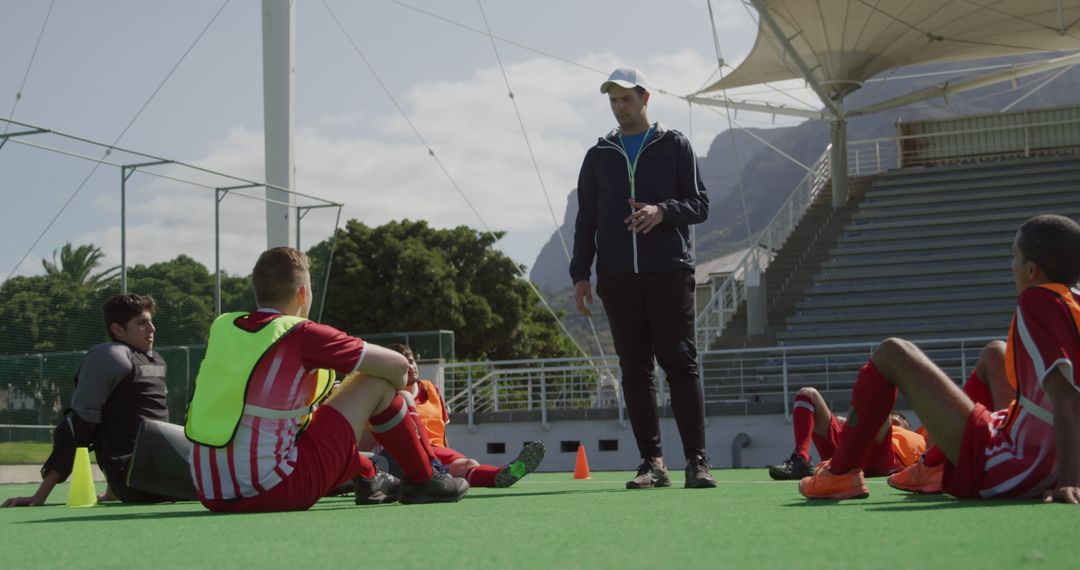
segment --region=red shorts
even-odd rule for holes
[[[453,462],[460,459],[467,459],[464,455],[453,449],[446,447],[441,447],[432,445],[432,450],[437,458],[444,466],[448,466]]]
[[[944,491],[958,498],[977,498],[985,468],[986,458],[985,452],[991,436],[989,426],[991,419],[991,413],[983,404],[976,403],[966,423],[958,459],[956,465],[946,460],[943,477],[943,485]]]
[[[213,512],[257,512],[307,510],[329,491],[359,476],[371,477],[376,471],[370,460],[358,453],[352,426],[341,413],[329,406],[321,406],[316,410],[308,427],[297,440],[297,461],[292,473],[286,478],[268,491],[257,496],[233,500],[202,500],[203,505]]]
[[[866,477],[885,476],[901,470],[903,466],[895,456],[892,446],[891,437],[887,435],[879,445],[875,443],[871,449],[866,463],[863,468]],[[822,460],[830,459],[841,440],[840,436],[845,423],[840,422],[835,415],[831,415],[827,437],[814,432],[812,435],[814,443]]]

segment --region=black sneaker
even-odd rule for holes
[[[495,478],[495,487],[502,488],[511,486],[527,474],[535,470],[543,459],[545,455],[545,447],[542,441],[534,441],[526,443],[522,450],[514,460],[500,468]]]
[[[636,477],[626,483],[626,489],[646,489],[664,487],[670,487],[672,483],[669,477],[667,469],[663,466],[655,464],[648,460],[646,460],[639,466]]]
[[[453,477],[444,470],[434,468],[432,477],[426,483],[414,483],[402,481],[398,498],[402,504],[421,504],[441,502],[458,502],[467,492],[470,486],[465,479]]]
[[[376,470],[376,474],[372,478],[357,477],[353,479],[353,488],[355,495],[355,504],[360,505],[367,505],[391,503],[397,501],[401,485],[401,481],[392,475],[382,470]]]
[[[685,471],[686,473],[685,488],[714,488],[718,485],[715,479],[709,472],[709,461],[705,458],[700,456],[689,459]]]
[[[780,464],[774,465],[769,467],[769,474],[772,479],[777,480],[800,480],[805,477],[813,475],[814,471],[814,465],[797,453],[792,453],[791,457]]]

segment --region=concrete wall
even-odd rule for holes
[[[569,446],[565,451],[561,449],[562,442],[579,442],[584,444],[591,470],[632,470],[641,462],[629,422],[622,426],[617,419],[595,419],[550,421],[546,431],[540,421],[527,421],[475,423],[475,432],[469,430],[464,417],[458,417],[446,428],[449,445],[467,456],[488,464],[501,465],[511,460],[524,442],[534,440],[544,441],[548,453],[539,471],[573,471],[577,446]],[[762,467],[779,462],[789,457],[793,449],[792,426],[781,413],[780,414],[707,416],[706,435],[706,452],[714,468],[729,468],[733,466],[732,444],[738,433],[746,433],[750,439],[749,446],[741,449],[742,467]],[[671,468],[682,468],[685,464],[677,428],[672,417],[661,418],[661,433],[665,459]],[[600,451],[600,440],[617,440],[618,451]],[[488,444],[505,444],[505,453],[488,453]],[[905,415],[917,426],[917,419],[912,412],[904,411]]]

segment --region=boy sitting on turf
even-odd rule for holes
[[[307,320],[313,297],[307,255],[293,248],[279,247],[263,252],[253,270],[252,280],[258,311],[223,314],[214,321],[187,414],[186,435],[194,443],[190,459],[192,474],[202,504],[214,512],[247,512],[307,509],[332,489],[353,480],[359,502],[374,503],[398,499],[403,503],[458,501],[466,492],[469,484],[438,469],[399,390],[405,388],[408,364],[402,355],[348,335],[336,329]],[[405,476],[398,494],[396,481],[357,452],[356,442],[367,428],[403,468]],[[330,388],[328,368],[347,376],[338,388],[312,414],[311,410]]]
[[[175,499],[141,491],[128,487],[126,480],[137,432],[144,419],[167,421],[166,394],[166,362],[153,349],[156,328],[152,321],[158,307],[152,297],[132,294],[121,294],[109,298],[103,306],[104,327],[111,340],[89,349],[75,374],[75,385],[70,408],[53,432],[53,450],[41,470],[43,481],[33,496],[9,498],[0,507],[42,505],[56,485],[66,480],[72,472],[76,447],[92,447],[107,481],[107,491],[99,500],[119,500],[128,503],[157,503]]]
[[[822,461],[830,459],[840,439],[840,434],[846,419],[833,414],[819,392],[811,387],[803,387],[797,393],[792,413],[793,428],[796,447],[790,458],[769,468],[770,477],[775,480],[797,480],[812,474],[813,468],[810,462],[809,449],[812,439]],[[902,414],[893,411],[877,432],[872,449],[863,468],[867,476],[883,476],[895,473],[915,463],[926,448],[926,440],[922,435],[910,430],[910,424]]]
[[[1044,500],[1080,504],[1080,371],[1074,363],[1080,364],[1080,291],[1076,288],[1080,275],[1080,224],[1059,215],[1040,215],[1027,220],[1015,235],[1011,269],[1019,296],[1008,335],[1004,367],[1009,383],[1016,389],[1016,398],[1008,409],[991,413],[984,405],[973,402],[912,343],[895,338],[883,340],[861,372],[853,389],[853,410],[833,458],[799,483],[800,492],[808,498],[825,499],[863,498],[869,495],[861,470],[877,430],[894,405],[897,389],[901,390],[947,459],[943,481],[944,491],[960,498],[1029,498],[1042,496]]]
[[[450,422],[447,408],[438,389],[431,381],[420,379],[413,352],[407,345],[394,343],[386,347],[405,356],[409,364],[406,393],[410,394],[413,401],[409,410],[418,416],[418,422],[428,440],[435,455],[454,477],[465,478],[472,487],[509,487],[538,467],[545,455],[545,447],[541,441],[532,441],[525,444],[516,458],[508,464],[501,466],[484,465],[448,447],[445,435],[445,426]]]

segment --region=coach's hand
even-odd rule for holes
[[[1061,502],[1071,504],[1080,504],[1080,487],[1070,486],[1047,490],[1043,495],[1044,503]]]
[[[29,497],[16,497],[10,498],[4,501],[0,508],[27,506],[40,506],[44,504],[44,499],[36,495]]]
[[[591,317],[591,311],[588,306],[592,304],[593,300],[591,284],[588,280],[583,280],[575,283],[575,298],[578,310],[583,315]]]
[[[629,204],[635,210],[631,215],[624,219],[629,231],[646,234],[662,222],[664,217],[664,210],[655,204],[642,203],[629,199]]]

